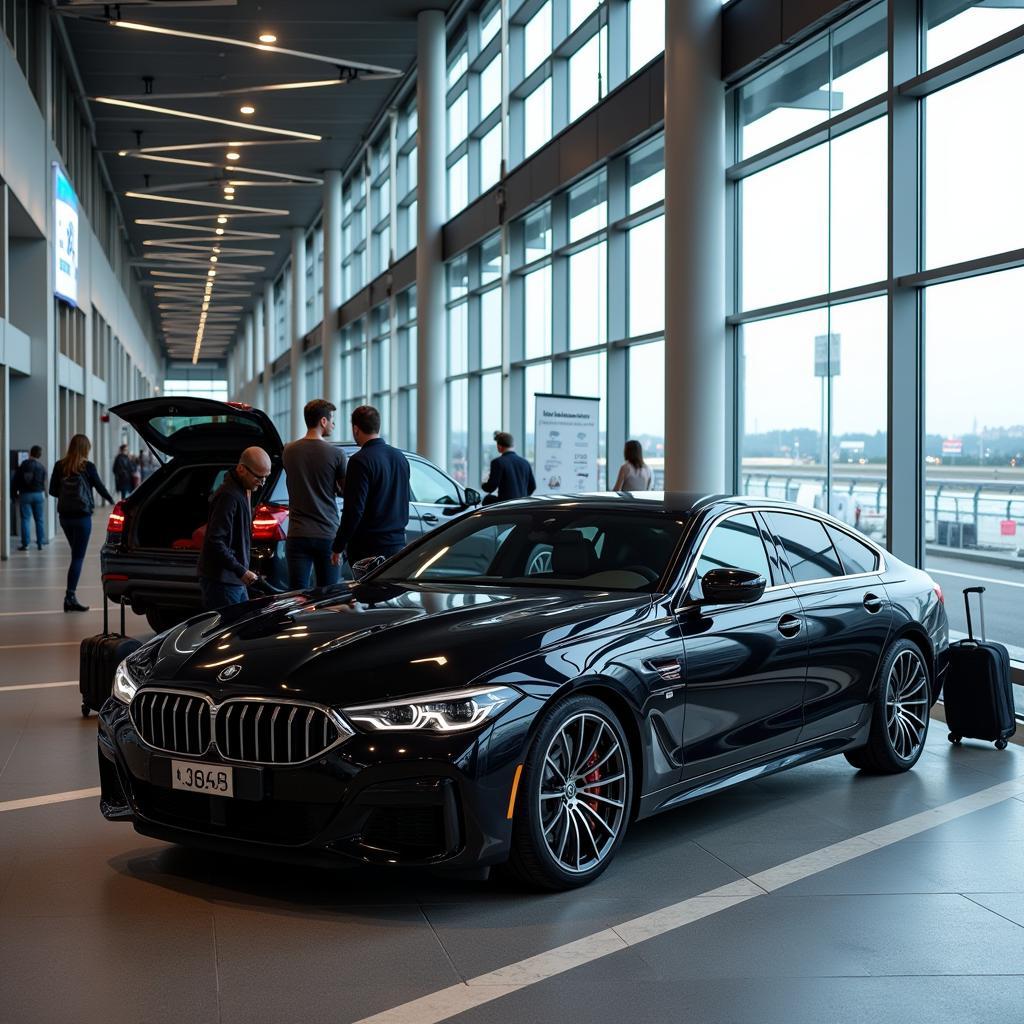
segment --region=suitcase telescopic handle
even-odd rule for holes
[[[984,618],[984,609],[982,596],[986,588],[982,586],[965,588],[963,591],[969,640],[974,641],[973,627],[970,606],[970,594],[978,594],[979,598],[979,614],[981,629],[981,637],[983,642],[986,637],[986,632]]]

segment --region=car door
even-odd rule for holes
[[[772,544],[757,516],[748,510],[731,514],[715,524],[701,547],[692,580],[678,610],[685,655],[686,709],[683,740],[684,780],[713,773],[788,747],[797,741],[802,725],[802,709],[807,659],[807,641],[799,599],[789,585],[782,580]],[[701,603],[700,578],[712,568],[733,567],[760,573],[769,584],[760,600],[749,604],[715,605]]]
[[[801,605],[806,626],[809,655],[802,742],[854,727],[866,712],[870,689],[892,625],[892,608],[880,576],[881,558],[875,549],[814,516],[790,512],[769,511],[763,515],[778,544]]]
[[[430,532],[454,516],[466,510],[467,506],[458,485],[432,464],[416,457],[409,455],[411,500],[409,535],[410,540],[421,534]],[[413,524],[414,517],[417,522]]]

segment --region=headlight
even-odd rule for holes
[[[509,687],[493,687],[430,695],[420,698],[344,708],[344,713],[353,722],[367,729],[376,731],[399,730],[425,730],[445,733],[467,731],[477,727],[496,714],[498,710],[516,700],[521,694]]]
[[[127,667],[127,660],[123,660],[117,667],[115,671],[112,692],[114,698],[126,704],[130,703],[137,690],[137,684],[130,674]]]

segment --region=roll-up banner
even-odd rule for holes
[[[599,415],[601,399],[538,393],[535,397],[535,474],[538,493],[577,493],[598,490]]]
[[[79,248],[78,200],[69,180],[55,161],[53,165],[54,179],[54,293],[72,305],[78,306]]]

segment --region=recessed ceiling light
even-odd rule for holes
[[[240,154],[234,151],[230,151],[226,154],[226,158],[231,161],[236,161],[240,159]]]
[[[234,195],[228,194],[224,196],[226,202],[227,201],[234,201],[235,198]]]
[[[217,223],[222,224],[227,223],[228,218],[224,215],[219,215],[217,218]]]
[[[218,235],[223,235],[225,229],[221,228],[217,228],[216,230],[215,228],[215,234]]]
[[[208,272],[208,276],[212,277],[216,276],[216,270],[212,269],[211,268]]]
[[[272,44],[277,42],[277,37],[275,34],[268,32],[264,32],[259,35],[259,42],[266,44]]]
[[[216,256],[211,256],[210,259],[210,263],[214,263],[218,262],[218,257]]]
[[[225,195],[230,196],[234,194],[235,190],[234,186],[225,186],[224,191]]]
[[[240,113],[244,115],[251,115],[255,113],[255,107],[250,104],[246,104],[240,107]]]

